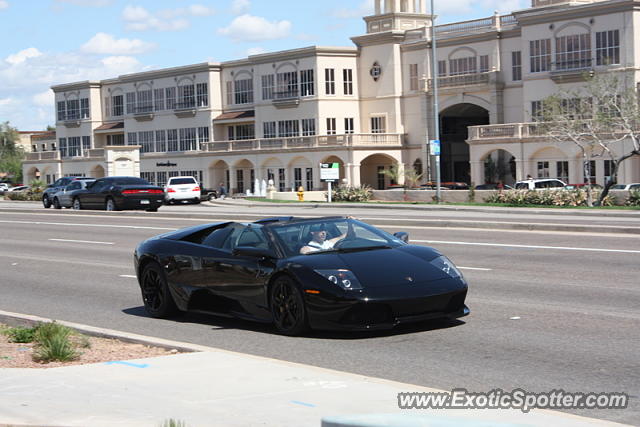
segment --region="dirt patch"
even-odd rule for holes
[[[94,337],[86,337],[87,347],[78,347],[80,357],[76,360],[68,362],[56,362],[42,363],[33,361],[32,356],[34,351],[35,343],[10,343],[6,334],[0,333],[0,368],[49,368],[124,360],[128,360],[175,354],[179,351],[126,342],[114,339]]]

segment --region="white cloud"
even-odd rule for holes
[[[81,47],[81,51],[85,53],[92,54],[121,55],[131,55],[144,53],[154,48],[154,44],[145,42],[138,39],[115,39],[112,35],[104,33],[98,33]]]
[[[91,7],[103,7],[108,6],[113,3],[113,0],[56,0],[57,3],[66,3],[78,6]]]
[[[32,98],[32,101],[35,105],[43,107],[52,107],[54,104],[55,96],[52,90],[49,90],[35,94]]]
[[[360,18],[374,14],[374,0],[362,0],[357,9],[347,8],[339,8],[332,12],[331,16],[341,19],[347,19]]]
[[[5,107],[10,105],[14,103],[15,101],[14,99],[10,98],[0,98],[0,107]]]
[[[183,8],[161,10],[153,13],[140,6],[126,6],[123,12],[122,16],[126,23],[126,29],[133,31],[146,31],[150,30],[161,31],[179,31],[187,28],[191,25],[188,18],[209,16],[215,13],[214,9],[198,4],[194,4]]]
[[[0,0],[0,10],[5,9],[9,7],[9,5],[8,1],[4,0]]]
[[[250,0],[233,0],[231,8],[231,12],[235,15],[240,15],[245,14],[249,11],[251,7],[251,3]]]
[[[246,54],[246,56],[256,55],[261,54],[266,52],[267,51],[263,48],[259,47],[255,47],[247,49]]]
[[[14,65],[22,63],[26,61],[31,58],[37,58],[43,54],[36,48],[29,48],[21,51],[15,54],[10,55],[4,60],[7,62]]]
[[[265,18],[246,14],[234,19],[228,27],[218,29],[219,34],[230,37],[233,41],[238,42],[246,41],[249,42],[286,38],[290,35],[292,24],[286,20],[274,22],[268,22]]]

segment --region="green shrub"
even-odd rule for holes
[[[25,201],[41,201],[42,197],[42,192],[30,192],[26,191],[24,192],[5,192],[4,196],[6,200]]]
[[[580,189],[574,190],[544,190],[540,191],[528,190],[510,190],[493,193],[484,199],[485,202],[490,203],[506,204],[515,206],[524,205],[539,205],[564,207],[579,206],[587,206],[587,191]],[[615,197],[608,195],[603,201],[601,206],[613,206],[615,202]],[[594,201],[598,199],[600,192],[599,190],[592,190],[592,197]]]
[[[73,331],[67,327],[54,322],[41,324],[36,328],[34,340],[36,341],[37,346],[34,352],[33,359],[40,362],[61,361],[71,361],[76,359],[81,355],[76,350],[75,346],[70,339]]]
[[[16,343],[30,343],[34,341],[35,329],[36,328],[17,327],[13,328],[8,328],[2,332],[8,336],[9,342]]]
[[[631,190],[628,197],[626,200],[625,203],[626,206],[640,206],[640,190]]]
[[[332,200],[335,201],[361,202],[370,201],[372,194],[371,188],[365,185],[357,187],[350,186],[344,185],[340,185],[332,190]]]
[[[183,421],[171,419],[169,419],[164,421],[161,425],[161,427],[185,427],[188,425]]]

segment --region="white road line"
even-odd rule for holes
[[[492,269],[488,268],[469,267],[465,267],[457,266],[458,269],[467,270],[487,271],[492,271]]]
[[[114,245],[114,243],[112,242],[89,241],[82,240],[78,240],[58,239],[47,239],[50,241],[64,242],[73,243],[80,243],[95,244],[110,245]]]
[[[38,221],[28,221],[6,220],[0,220],[0,223],[30,224],[31,225],[46,225],[69,226],[99,227],[104,228],[114,228],[137,229],[144,229],[166,231],[173,231],[178,229],[176,228],[150,227],[148,226],[139,226],[104,224],[71,223],[46,222]]]
[[[118,277],[125,278],[138,278],[134,275],[121,275]]]
[[[629,250],[615,249],[593,248],[566,247],[552,246],[528,245],[504,244],[493,243],[473,242],[445,241],[425,240],[417,240],[413,239],[410,241],[414,242],[434,244],[467,245],[472,246],[482,246],[497,247],[514,248],[537,249],[544,249],[563,250],[578,251],[620,253],[640,254],[640,250]]]

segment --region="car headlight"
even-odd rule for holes
[[[332,283],[340,287],[344,290],[358,290],[362,289],[362,287],[354,273],[349,270],[343,269],[337,269],[333,270],[313,270],[322,276]]]
[[[454,264],[454,263],[445,256],[440,256],[431,261],[432,265],[443,271],[450,276],[454,278],[463,278],[462,274]]]

